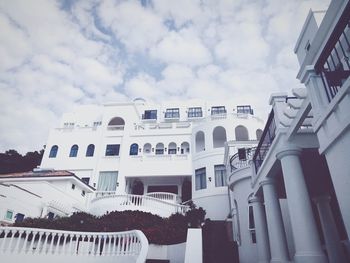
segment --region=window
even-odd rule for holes
[[[237,113],[240,114],[249,114],[253,115],[253,110],[250,105],[240,105],[242,106],[237,106]]]
[[[158,143],[156,146],[156,150],[155,154],[157,155],[161,155],[164,154],[164,144],[162,143]]]
[[[226,169],[224,165],[216,165],[214,166],[215,180],[215,185],[216,187],[227,186],[226,177]]]
[[[202,108],[200,107],[191,107],[190,109],[189,107],[188,113],[188,117],[190,118],[201,117],[203,116],[202,112]]]
[[[143,152],[144,154],[148,154],[151,153],[151,149],[152,147],[150,143],[146,143],[143,148]]]
[[[89,144],[91,145],[88,145],[86,152],[86,157],[92,157],[94,154],[95,147],[94,144]]]
[[[142,115],[142,119],[146,120],[151,119],[157,119],[157,110],[145,110],[144,114]]]
[[[243,160],[243,161],[247,159],[247,153],[245,148],[239,148],[238,151],[238,156],[239,160]]]
[[[15,217],[16,218],[15,221],[16,223],[21,222],[24,220],[25,215],[21,213],[17,213]]]
[[[213,106],[211,109],[211,115],[217,115],[226,114],[226,111],[225,106]]]
[[[72,190],[76,189],[75,188],[75,184],[72,184],[71,187]]]
[[[205,141],[204,132],[200,131],[199,130],[196,134],[195,140],[196,144],[196,152],[200,152],[205,150]]]
[[[55,216],[56,215],[52,212],[50,212],[47,214],[47,218],[50,220],[53,220]]]
[[[90,177],[84,177],[80,179],[86,184],[89,185]]]
[[[165,118],[178,118],[180,117],[179,112],[179,108],[170,108],[172,109],[167,109],[165,114]]]
[[[77,157],[79,147],[77,145],[73,145],[71,148],[70,152],[69,157]]]
[[[196,190],[205,189],[207,187],[206,182],[206,168],[202,168],[195,170],[195,188]]]
[[[93,124],[94,128],[95,127],[103,125],[102,124],[102,122],[100,121],[97,121],[93,122]]]
[[[130,146],[130,150],[129,155],[138,155],[138,144],[135,143]]]
[[[106,144],[106,149],[105,156],[117,156],[119,155],[119,151],[120,145],[118,144],[108,144],[107,146]]]
[[[98,181],[97,190],[98,191],[115,191],[117,186],[118,174],[118,172],[116,171],[113,171],[109,172],[100,172]]]
[[[177,147],[176,143],[173,142],[169,144],[168,149],[168,154],[176,154],[177,152]]]
[[[58,150],[58,146],[56,145],[55,145],[51,147],[49,155],[49,158],[56,158]]]
[[[113,118],[109,121],[107,129],[110,130],[124,130],[124,127],[125,123],[124,119],[123,119],[119,117],[115,117]]]
[[[13,216],[13,211],[9,210],[7,210],[5,215],[5,219],[8,220],[12,220]]]
[[[181,154],[188,154],[190,151],[190,147],[188,142],[183,142],[181,145]]]
[[[86,193],[84,192],[86,191],[82,190],[81,195],[84,197]]]
[[[241,125],[240,125],[235,128],[235,133],[236,141],[247,141],[249,140],[248,131],[246,127]]]
[[[215,129],[213,131],[213,147],[215,148],[224,147],[227,140],[226,135],[226,129],[221,126],[217,126],[219,127],[215,127]]]
[[[254,218],[253,207],[254,206],[250,205],[248,207],[248,220],[249,220],[248,224],[248,228],[249,230],[251,235],[251,239],[252,243],[256,243],[256,239],[255,226]]]

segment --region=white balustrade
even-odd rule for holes
[[[153,192],[151,193],[147,193],[146,196],[154,197],[155,198],[168,202],[176,204],[179,199],[179,198],[176,194],[165,192]]]
[[[127,194],[123,195],[106,195],[97,197],[91,201],[90,208],[90,212],[95,215],[102,215],[109,211],[109,212],[114,211],[137,210],[151,213],[156,214],[163,217],[168,217],[172,214],[177,213],[185,214],[189,207],[185,205],[182,205],[159,199],[152,196],[142,195],[136,195]]]
[[[53,263],[60,262],[75,262],[79,261],[84,262],[119,262],[129,262],[144,263],[148,252],[148,241],[144,234],[140,231],[136,230],[121,232],[77,232],[57,230],[28,228],[10,227],[0,227],[0,257],[2,262],[49,262]]]
[[[95,197],[100,197],[114,195],[116,194],[116,191],[95,191]]]

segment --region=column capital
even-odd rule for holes
[[[276,181],[276,180],[272,178],[267,178],[265,179],[258,184],[261,186],[267,185],[271,184],[274,185]]]
[[[301,155],[302,149],[298,147],[290,147],[282,149],[276,154],[276,158],[280,160],[283,158],[283,157],[292,155],[299,156]]]
[[[260,197],[256,196],[253,196],[249,198],[249,202],[252,203],[262,203],[262,199]]]

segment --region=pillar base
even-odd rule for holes
[[[328,261],[325,255],[324,254],[320,254],[304,253],[302,254],[298,253],[300,254],[295,254],[294,258],[294,262],[297,263],[328,263]]]

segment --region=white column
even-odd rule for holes
[[[257,245],[258,253],[258,263],[269,263],[271,258],[270,253],[269,239],[268,236],[267,226],[265,213],[261,199],[258,197],[252,197],[254,198],[250,198],[250,203],[252,204],[253,208],[254,219],[256,236]]]
[[[335,221],[331,210],[330,203],[330,196],[324,195],[312,199],[316,203],[319,214],[323,232],[324,237],[327,249],[328,258],[330,263],[346,263],[344,252],[341,244],[339,235],[337,230]]]
[[[289,259],[288,253],[286,237],[284,229],[283,221],[280,206],[279,200],[275,189],[274,180],[270,179],[266,179],[260,183],[263,189],[265,204],[266,215],[271,254],[271,263],[273,262],[280,263],[289,262],[288,257]]]
[[[316,225],[307,188],[304,177],[299,157],[302,149],[294,148],[281,151],[276,156],[281,162],[285,186],[292,229],[296,253],[293,260],[297,263],[324,263],[328,261],[322,250]]]

